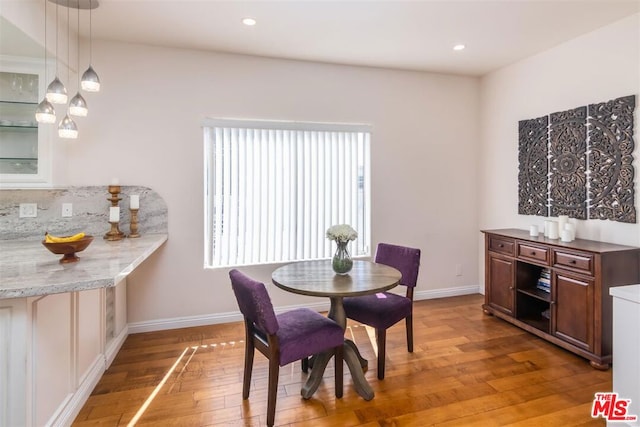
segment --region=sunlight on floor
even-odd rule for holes
[[[199,345],[186,347],[159,383],[138,410],[126,427],[131,427],[135,426],[164,386],[174,373],[177,374],[170,387],[167,392],[169,394],[187,369],[189,364],[200,349],[210,349],[214,350],[231,348],[244,343],[244,340],[225,342]],[[353,329],[364,328],[366,335],[375,354],[377,357],[378,351],[375,336],[375,329],[369,326],[360,324],[360,325],[347,326],[346,336],[350,339],[357,345],[356,334]],[[291,368],[291,374],[294,375],[293,363]],[[185,358],[182,366],[178,371],[178,368]]]
[[[377,344],[375,336],[375,329],[367,325],[358,324],[360,325],[347,326],[347,335],[350,335],[350,339],[358,346],[358,343],[354,334],[353,329],[360,328],[364,328],[366,332],[369,342],[373,349],[374,353],[377,358],[378,352]]]
[[[168,394],[170,392],[186,370],[189,364],[199,349],[205,349],[210,348],[215,349],[219,347],[223,349],[228,346],[233,347],[237,344],[242,344],[244,340],[237,341],[239,342],[233,341],[201,345],[186,347],[180,356],[179,356],[160,382],[142,405],[126,427],[133,427],[140,419],[163,387],[177,368],[187,353],[191,350],[190,354],[181,368],[168,391]]]

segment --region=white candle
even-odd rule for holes
[[[566,223],[565,226],[564,230],[569,231],[571,236],[571,241],[575,240],[575,229],[574,225],[570,223]]]
[[[119,181],[118,178],[114,177],[111,180],[111,185],[119,185]]]
[[[559,215],[558,218],[559,232],[562,233],[562,232],[565,228],[565,224],[567,223],[569,218],[568,215]]]
[[[139,209],[139,195],[131,195],[130,198],[130,209]]]
[[[558,239],[560,236],[559,232],[558,223],[557,221],[550,221],[549,233],[548,238],[553,239]]]
[[[561,236],[561,241],[564,242],[571,242],[572,240],[572,234],[570,230],[565,229],[565,230],[562,231]]]
[[[121,208],[117,207],[110,207],[109,216],[109,222],[119,222],[120,213],[119,209]]]
[[[537,225],[531,225],[530,228],[530,236],[532,236],[537,237],[539,233]]]

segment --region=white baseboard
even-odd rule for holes
[[[136,333],[175,329],[189,327],[235,322],[243,320],[242,316],[238,310],[234,312],[221,313],[206,315],[172,318],[132,323],[128,325],[129,333]],[[469,286],[467,287],[459,287],[434,290],[416,291],[414,294],[414,300],[422,300],[474,294],[479,293],[479,286]],[[329,311],[329,304],[326,300],[315,304],[293,305],[275,308],[276,313],[285,312],[294,309],[304,307],[312,309],[316,311]]]
[[[233,312],[219,313],[206,315],[172,318],[149,321],[132,323],[128,324],[129,333],[134,333],[149,332],[182,328],[235,322],[242,321],[243,317],[238,310]],[[296,305],[274,308],[277,313],[285,312],[297,308],[305,307],[318,311],[329,311],[329,302],[320,302],[314,304]]]
[[[95,387],[103,375],[106,368],[104,359],[102,355],[98,355],[90,368],[87,372],[79,386],[71,396],[69,400],[65,400],[59,413],[53,422],[47,424],[54,426],[70,426],[86,402]]]
[[[473,286],[461,287],[449,288],[433,290],[415,291],[414,294],[414,300],[423,300],[441,298],[474,294],[480,293],[480,287],[477,285]]]

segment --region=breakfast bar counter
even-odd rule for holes
[[[25,426],[69,426],[107,367],[112,362],[128,334],[127,303],[127,287],[128,275],[162,246],[169,239],[166,233],[149,233],[137,238],[127,238],[117,241],[108,241],[97,235],[86,249],[77,253],[78,261],[60,264],[62,256],[51,253],[36,236],[0,241],[0,427]],[[142,285],[154,285],[138,282]]]
[[[160,247],[167,239],[167,234],[149,234],[133,239],[127,238],[117,241],[108,241],[97,235],[91,244],[83,251],[78,253],[79,261],[65,264],[59,262],[61,255],[56,255],[48,251],[39,240],[20,239],[16,240],[0,240],[0,299],[29,297],[87,290],[114,286]]]

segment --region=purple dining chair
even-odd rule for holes
[[[274,425],[279,368],[297,360],[302,360],[312,355],[332,349],[335,353],[335,389],[336,397],[342,397],[343,389],[343,354],[344,330],[332,320],[310,309],[300,308],[276,315],[264,284],[250,278],[234,268],[229,274],[233,290],[240,310],[244,317],[245,329],[245,349],[243,391],[243,399],[247,399],[249,395],[255,348],[269,359],[267,422],[268,427]]]
[[[405,296],[387,292],[355,297],[344,298],[343,304],[347,317],[361,323],[374,327],[376,332],[376,340],[378,349],[377,364],[377,379],[384,379],[385,371],[386,341],[386,330],[401,320],[405,319],[408,352],[413,352],[413,330],[412,313],[414,289],[416,285],[419,270],[421,251],[417,249],[384,243],[380,243],[377,247],[375,262],[387,265],[398,269],[402,275],[399,284],[407,287]]]

